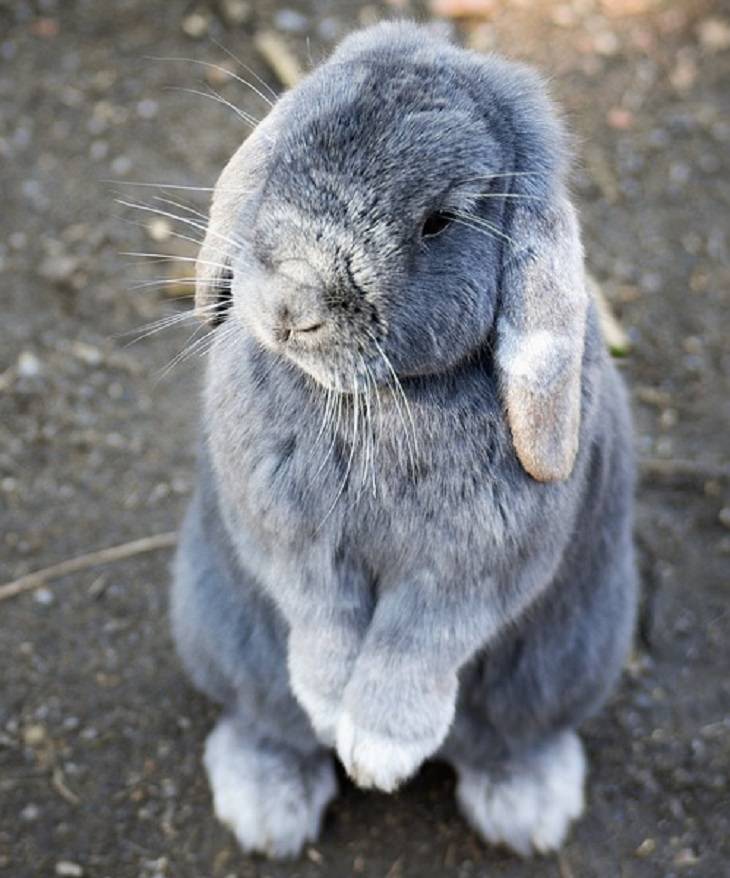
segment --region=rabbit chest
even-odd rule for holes
[[[223,346],[213,354],[206,397],[208,441],[222,503],[231,531],[245,532],[263,553],[297,557],[322,548],[360,558],[378,576],[397,567],[430,564],[436,552],[441,565],[447,552],[458,566],[468,557],[488,554],[491,547],[502,544],[519,517],[521,472],[513,455],[492,379],[487,372],[456,375],[442,380],[416,379],[402,389],[387,387],[375,394],[335,398],[292,369],[271,367],[261,374],[251,359],[232,353]]]

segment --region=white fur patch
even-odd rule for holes
[[[313,756],[309,763],[287,752],[263,751],[247,745],[230,719],[222,719],[206,740],[204,760],[212,792],[216,817],[232,830],[244,851],[261,853],[273,858],[297,857],[305,843],[316,840],[324,810],[336,793],[336,781],[331,759]]]
[[[529,758],[504,780],[494,781],[486,773],[460,768],[457,798],[463,814],[472,826],[490,843],[506,845],[522,856],[557,850],[562,844],[572,821],[580,816],[584,807],[585,758],[580,740],[574,732],[567,732],[558,737],[551,746]]]
[[[576,341],[545,329],[523,332],[518,330],[504,318],[499,321],[499,335],[498,358],[501,368],[511,376],[525,380],[535,385],[536,390],[547,390],[564,370],[566,364],[574,354]]]
[[[385,792],[392,792],[418,769],[425,759],[433,754],[441,742],[443,735],[436,739],[419,739],[415,741],[405,741],[385,736],[357,727],[348,713],[344,711],[339,718],[336,738],[338,755],[348,774],[357,785],[364,788],[377,788]]]

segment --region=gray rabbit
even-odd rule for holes
[[[204,393],[204,426],[197,488],[182,529],[172,595],[173,635],[194,685],[224,706],[222,717],[206,742],[204,759],[218,817],[232,828],[244,850],[291,857],[317,836],[324,810],[336,793],[332,749],[356,784],[391,792],[431,757],[447,760],[458,774],[457,799],[465,818],[488,842],[505,844],[523,855],[557,849],[584,805],[585,758],[575,728],[602,704],[616,682],[629,646],[635,617],[636,577],[632,542],[633,465],[629,414],[624,389],[602,343],[596,312],[586,289],[578,223],[565,186],[570,148],[538,76],[519,65],[457,49],[425,28],[403,23],[379,25],[348,37],[327,61],[281,99],[237,152],[219,178],[199,259],[196,307],[215,328]]]

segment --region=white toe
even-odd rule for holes
[[[386,792],[392,792],[418,769],[422,762],[432,754],[440,742],[428,740],[406,741],[379,734],[357,726],[349,713],[343,712],[338,720],[336,741],[338,755],[350,777],[359,786],[365,788],[374,787]]]

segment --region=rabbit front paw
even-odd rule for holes
[[[338,717],[340,713],[340,699],[325,691],[310,685],[310,681],[291,675],[291,681],[292,689],[297,700],[307,715],[317,738],[325,747],[334,747]]]
[[[449,692],[447,697],[426,699],[419,705],[414,705],[411,698],[393,702],[386,721],[379,729],[373,721],[373,713],[366,704],[364,710],[343,708],[338,720],[336,732],[336,745],[337,753],[348,774],[357,785],[364,788],[376,788],[386,792],[392,792],[417,771],[421,764],[435,752],[443,741],[453,720],[455,705],[455,685],[453,693]]]
[[[307,635],[301,632],[291,632],[289,643],[289,672],[291,688],[296,698],[308,716],[319,741],[327,747],[334,746],[338,719],[341,712],[342,698],[357,654],[354,646],[343,637]]]

